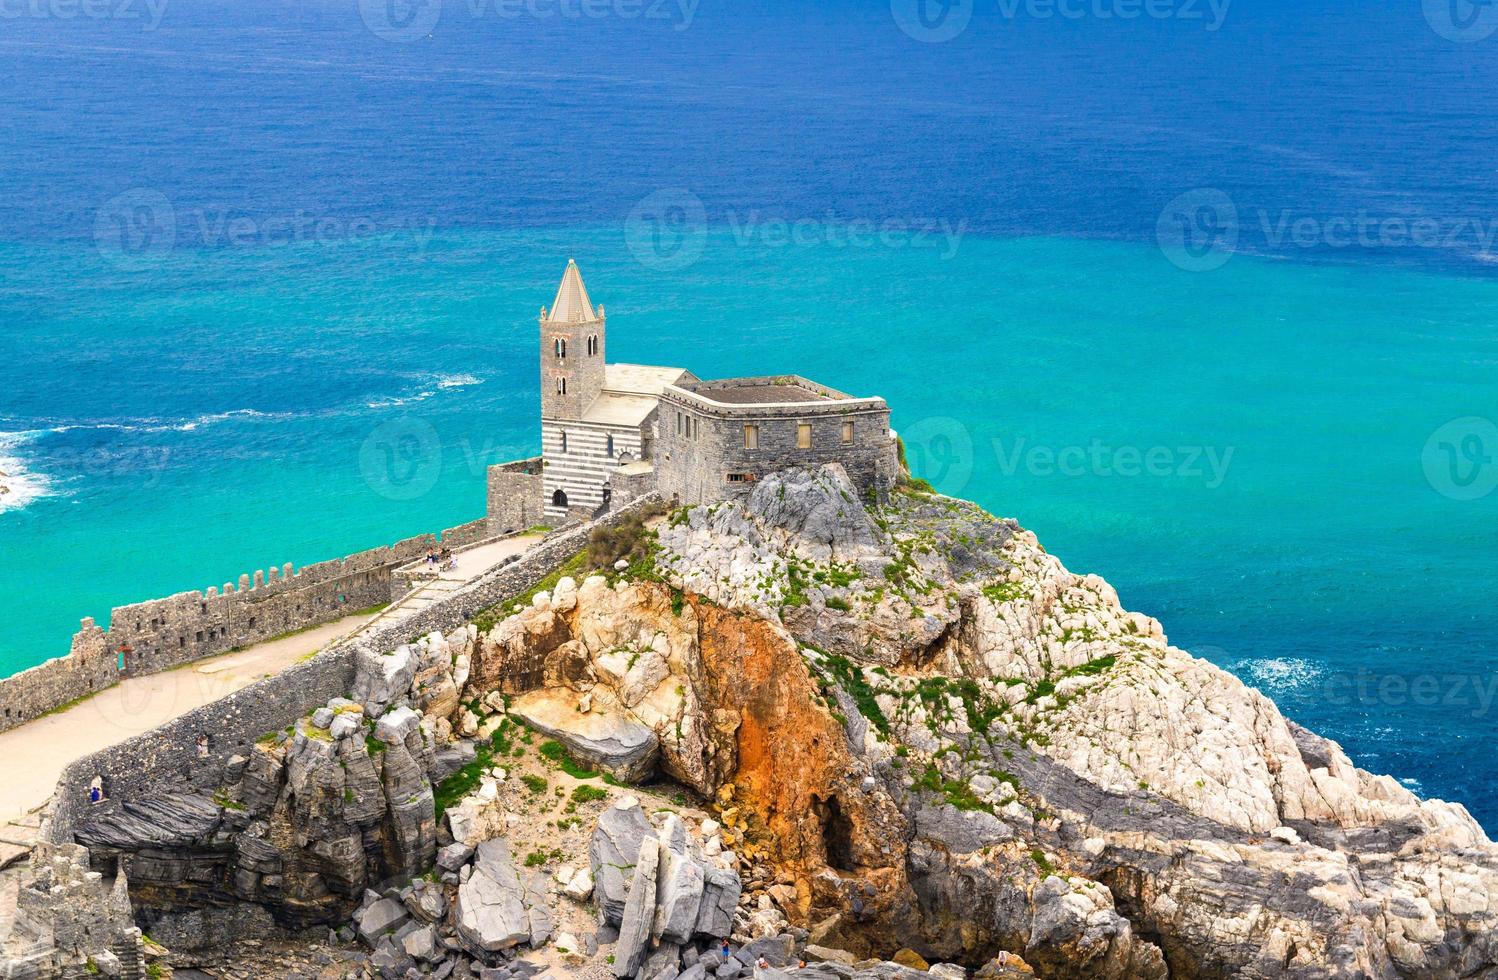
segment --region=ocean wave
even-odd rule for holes
[[[437,395],[440,391],[461,388],[483,384],[483,379],[467,373],[436,375],[424,382],[418,390],[407,394],[383,396],[365,402],[365,407],[372,409],[381,409],[399,407],[425,401]]]
[[[275,413],[246,408],[182,418],[149,417],[96,420],[33,420],[51,424],[17,433],[0,433],[0,437],[8,435],[20,435],[34,437],[78,431],[98,430],[137,433],[188,432],[204,427],[235,419],[273,420],[293,417],[292,413]]]
[[[1315,685],[1324,672],[1322,665],[1300,658],[1275,657],[1240,661],[1235,667],[1235,671],[1247,677],[1255,686],[1270,694],[1296,694],[1305,692]]]
[[[41,429],[15,432],[0,432],[0,513],[22,509],[39,498],[52,495],[54,491],[53,481],[45,475],[28,471],[24,462],[14,451],[43,434]]]

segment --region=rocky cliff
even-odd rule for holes
[[[209,943],[252,929],[342,928],[374,949],[371,974],[522,977],[541,968],[594,970],[642,980],[733,980],[748,961],[707,956],[723,936],[784,959],[811,949],[824,977],[897,976],[935,960],[954,980],[966,968],[1007,976],[998,959],[1056,978],[1498,977],[1498,852],[1460,805],[1418,799],[1390,778],[1359,771],[1336,745],[1288,722],[1262,694],[1168,644],[1154,619],[1124,610],[1105,581],[1070,573],[1027,532],[970,504],[908,488],[880,507],[860,502],[838,466],[768,477],[745,502],[677,511],[634,533],[618,563],[605,540],[579,571],[468,628],[391,651],[362,650],[355,689],[229,764],[218,792],[120,801],[78,831],[97,868],[127,872],[137,921],[166,946]]]

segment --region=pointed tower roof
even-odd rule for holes
[[[554,301],[547,318],[553,322],[586,322],[598,319],[590,300],[575,260],[569,260]]]

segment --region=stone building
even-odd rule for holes
[[[898,477],[898,453],[886,403],[879,397],[855,397],[795,375],[703,381],[684,368],[607,363],[605,309],[592,303],[576,263],[569,261],[551,308],[542,308],[539,322],[542,447],[541,459],[504,464],[489,471],[490,531],[526,528],[539,509],[548,525],[589,518],[603,509],[654,489],[687,503],[710,503],[748,492],[765,474],[793,466],[841,462],[862,492],[882,497]]]
[[[612,497],[613,479],[620,467],[650,459],[662,389],[676,381],[696,381],[689,371],[679,368],[605,363],[605,309],[592,305],[576,263],[569,261],[551,309],[541,309],[541,406],[544,508],[547,519],[559,524],[571,516],[587,517],[603,505],[606,491]]]

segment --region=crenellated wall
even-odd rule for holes
[[[392,573],[397,566],[421,556],[440,541],[436,534],[423,534],[394,544],[307,566],[295,573],[291,564],[239,576],[237,585],[232,583],[114,608],[107,632],[88,617],[73,638],[70,653],[0,681],[0,732],[116,684],[121,678],[160,672],[197,660],[338,619],[342,615],[390,602]],[[456,548],[485,539],[489,519],[483,518],[442,532],[440,542]]]
[[[139,799],[154,793],[194,790],[210,792],[222,784],[224,767],[234,755],[246,756],[257,740],[268,732],[280,731],[317,705],[351,692],[356,648],[363,646],[385,651],[434,631],[449,632],[471,621],[477,614],[524,592],[584,548],[593,529],[617,524],[660,500],[654,492],[594,522],[556,532],[524,554],[504,561],[460,590],[409,616],[379,625],[368,632],[331,647],[307,661],[182,716],[154,730],[79,760],[64,770],[55,794],[45,840],[67,843],[81,815],[89,811],[86,788],[95,777],[102,777],[112,800]],[[210,757],[199,758],[195,744],[200,734],[209,736]]]

